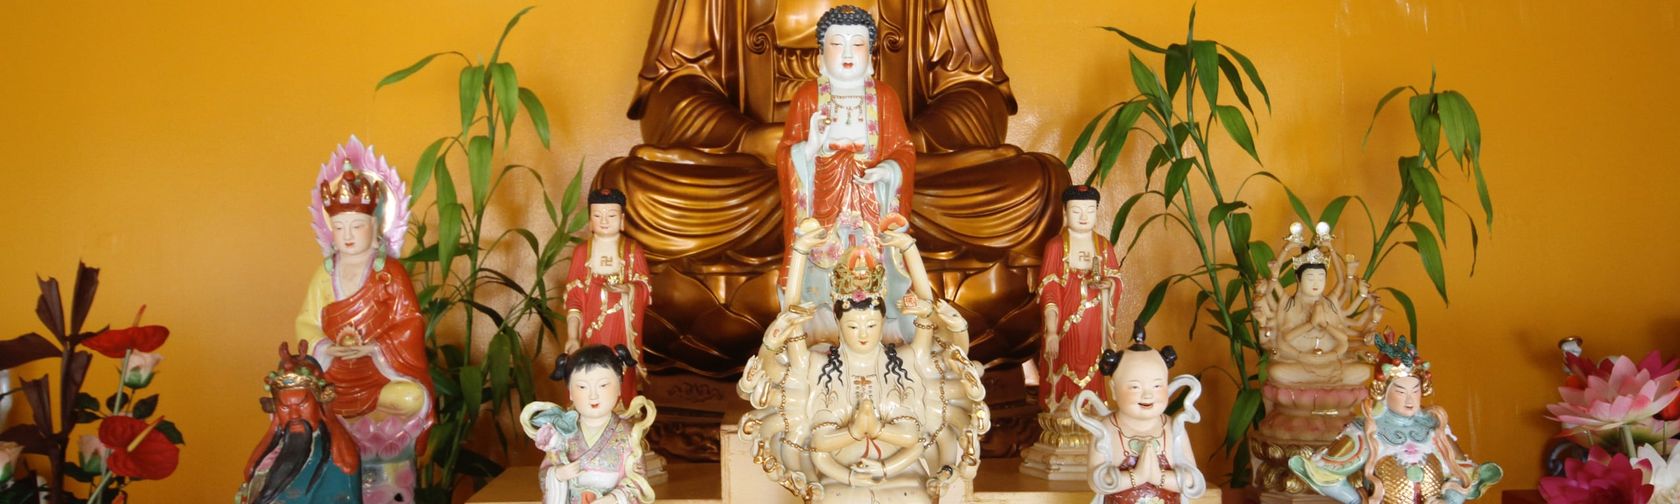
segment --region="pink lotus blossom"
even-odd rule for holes
[[[1680,389],[1675,386],[1680,373],[1675,362],[1664,364],[1658,355],[1654,353],[1639,364],[1624,356],[1607,359],[1584,380],[1580,387],[1566,385],[1558,389],[1563,401],[1546,406],[1551,418],[1561,423],[1566,429],[1578,432],[1596,432],[1645,423],[1649,421],[1680,395]]]
[[[1539,484],[1540,493],[1546,502],[1565,503],[1640,503],[1649,502],[1654,492],[1654,486],[1644,483],[1644,474],[1632,466],[1628,457],[1623,454],[1610,455],[1599,447],[1592,447],[1587,461],[1565,460],[1565,476],[1541,478]]]
[[[1680,502],[1680,451],[1670,447],[1668,456],[1662,455],[1657,448],[1647,444],[1639,447],[1634,465],[1645,472],[1645,482],[1653,487],[1654,493],[1650,501],[1654,503],[1671,503]]]

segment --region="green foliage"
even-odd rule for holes
[[[1270,111],[1270,94],[1254,62],[1228,44],[1194,38],[1194,8],[1184,42],[1161,46],[1114,27],[1103,27],[1160,62],[1151,67],[1134,51],[1127,60],[1136,94],[1097,113],[1078,134],[1066,161],[1070,167],[1088,148],[1097,159],[1087,183],[1105,182],[1130,138],[1150,138],[1143,190],[1127,198],[1116,214],[1109,238],[1118,244],[1127,222],[1147,194],[1158,196],[1162,209],[1143,218],[1125,250],[1129,253],[1154,221],[1162,221],[1161,229],[1181,228],[1195,246],[1200,263],[1189,272],[1171,274],[1153,285],[1146,297],[1137,322],[1145,324],[1158,314],[1172,287],[1185,283],[1196,288],[1189,337],[1204,326],[1227,338],[1237,396],[1221,448],[1234,459],[1233,487],[1248,484],[1248,432],[1265,414],[1259,388],[1268,360],[1254,336],[1261,330],[1251,314],[1257,281],[1278,274],[1265,268],[1278,255],[1266,242],[1253,240],[1252,204],[1240,198],[1247,183],[1260,177],[1282,187],[1294,216],[1304,223],[1339,221],[1350,202],[1359,203],[1373,232],[1373,250],[1362,276],[1369,280],[1391,250],[1403,244],[1414,251],[1443,301],[1447,300],[1443,252],[1447,242],[1446,213],[1449,207],[1470,215],[1442,191],[1440,159],[1450,153],[1473,183],[1490,227],[1493,213],[1479,161],[1481,134],[1475,113],[1461,93],[1449,91],[1422,93],[1403,85],[1381,97],[1372,124],[1385,104],[1409,89],[1413,94],[1408,103],[1421,152],[1400,159],[1398,177],[1403,187],[1390,217],[1379,226],[1362,196],[1343,195],[1330,198],[1315,220],[1307,204],[1276,175],[1260,170],[1243,177],[1233,193],[1223,191],[1211,147],[1217,123],[1225,136],[1257,163],[1261,162],[1254,136],[1259,124],[1249,93],[1252,88]],[[1417,324],[1413,300],[1399,289],[1383,288],[1401,305],[1415,342]],[[1468,217],[1473,257],[1481,236],[1475,219]],[[1220,103],[1220,90],[1228,90],[1238,104]],[[1392,243],[1398,230],[1411,233],[1410,240]],[[1287,272],[1279,280],[1285,287],[1295,280]],[[1154,131],[1136,123],[1146,116]],[[1167,167],[1165,177],[1155,177],[1160,167]],[[1447,153],[1439,152],[1443,135]]]
[[[433,54],[382,79],[376,88],[397,83],[427,66],[436,56],[454,54],[464,60],[456,86],[461,115],[458,133],[436,139],[423,150],[414,172],[415,195],[433,187],[434,204],[415,214],[411,227],[412,251],[403,259],[413,276],[427,326],[426,341],[439,414],[425,450],[431,463],[421,469],[416,495],[420,502],[448,502],[457,483],[468,480],[479,487],[501,472],[509,445],[500,425],[535,398],[534,371],[528,345],[540,352],[545,341],[562,335],[564,318],[550,307],[564,290],[547,282],[545,275],[570,257],[562,251],[576,240],[570,236],[583,228],[584,213],[577,204],[583,183],[581,170],[568,182],[559,211],[549,196],[540,173],[528,166],[516,164],[493,168],[498,148],[508,147],[514,122],[524,113],[546,149],[551,140],[547,110],[534,92],[519,86],[515,65],[501,60],[503,43],[530,6],[510,18],[488,61],[475,62],[456,51]],[[486,212],[509,174],[530,178],[540,190],[553,232],[543,236],[520,226],[494,232],[485,225]],[[514,246],[515,262],[535,265],[522,279],[484,265],[484,255],[505,246]],[[501,453],[468,444],[468,437],[481,420],[494,424]],[[449,162],[452,153],[466,158],[467,199],[459,192]],[[460,314],[461,326],[439,327],[450,314]],[[474,355],[475,340],[489,337],[483,353]],[[521,334],[520,328],[535,323],[536,335]],[[494,329],[483,331],[478,322],[487,320]]]

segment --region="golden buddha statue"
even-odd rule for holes
[[[1028,287],[1045,241],[1061,228],[1056,196],[1070,182],[1064,165],[1051,155],[1025,152],[1005,142],[1008,118],[1016,109],[984,0],[661,0],[628,116],[641,122],[644,143],[601,167],[594,185],[620,189],[628,195],[626,232],[644,247],[651,269],[652,295],[644,337],[651,370],[675,368],[717,379],[735,376],[783,307],[776,292],[794,216],[784,214],[783,187],[777,164],[787,120],[802,88],[809,94],[825,71],[817,35],[819,17],[840,3],[851,3],[874,19],[869,41],[872,86],[890,89],[902,117],[878,118],[903,129],[913,147],[912,162],[901,162],[903,196],[895,212],[906,216],[926,263],[933,290],[971,322],[980,361],[1001,357],[1030,358],[1036,346],[1029,340],[1041,324]]]

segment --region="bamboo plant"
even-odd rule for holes
[[[1130,79],[1137,93],[1100,111],[1079,133],[1066,159],[1069,166],[1089,149],[1097,159],[1086,183],[1101,185],[1111,175],[1130,138],[1147,138],[1143,189],[1124,200],[1114,217],[1109,240],[1119,243],[1132,212],[1146,199],[1160,207],[1135,227],[1125,250],[1129,253],[1157,220],[1163,233],[1182,231],[1196,247],[1197,266],[1159,280],[1148,293],[1137,322],[1144,325],[1156,315],[1171,288],[1184,283],[1196,289],[1188,336],[1193,339],[1205,312],[1208,329],[1227,338],[1231,370],[1226,374],[1238,391],[1221,449],[1233,459],[1232,486],[1246,486],[1250,477],[1247,432],[1264,417],[1260,389],[1268,359],[1255,337],[1260,328],[1251,314],[1257,281],[1272,274],[1265,266],[1277,255],[1266,242],[1252,239],[1253,222],[1248,201],[1241,199],[1243,188],[1253,179],[1267,179],[1281,186],[1296,217],[1307,223],[1323,221],[1335,225],[1350,200],[1364,209],[1372,229],[1372,258],[1361,274],[1369,280],[1393,250],[1402,246],[1414,250],[1443,301],[1447,299],[1443,256],[1446,204],[1468,217],[1470,212],[1440,191],[1441,159],[1450,153],[1472,184],[1491,230],[1492,208],[1480,162],[1480,129],[1470,103],[1456,91],[1424,92],[1402,85],[1381,98],[1377,110],[1402,92],[1411,91],[1410,109],[1420,147],[1418,155],[1399,158],[1401,190],[1387,220],[1379,225],[1360,195],[1332,197],[1315,218],[1303,201],[1277,176],[1265,169],[1249,172],[1230,193],[1214,164],[1213,141],[1215,125],[1257,165],[1262,164],[1252,132],[1258,130],[1257,102],[1270,114],[1270,95],[1254,61],[1225,43],[1195,38],[1193,6],[1184,42],[1160,46],[1115,27],[1103,27],[1161,63],[1153,67],[1129,50]],[[1399,289],[1385,288],[1402,307],[1416,342],[1416,316],[1412,299]],[[1469,217],[1472,255],[1478,246],[1481,224]],[[1280,280],[1286,285],[1294,280],[1287,271]],[[1446,151],[1440,149],[1443,134],[1447,140]],[[1429,220],[1420,219],[1420,205]]]
[[[573,236],[584,227],[586,212],[579,210],[581,169],[570,179],[558,208],[544,187],[542,175],[529,165],[508,164],[495,171],[491,165],[498,149],[508,147],[513,126],[522,111],[545,149],[551,147],[548,114],[535,92],[520,85],[514,65],[502,60],[502,49],[509,33],[532,7],[526,7],[509,19],[488,61],[476,61],[457,50],[432,54],[381,79],[376,89],[402,81],[441,57],[456,56],[462,61],[458,82],[459,129],[430,143],[422,152],[412,177],[416,196],[431,186],[434,198],[425,211],[417,212],[410,226],[414,246],[403,262],[414,274],[418,299],[427,322],[425,338],[437,402],[437,421],[425,451],[430,462],[420,470],[417,497],[422,502],[449,503],[457,484],[466,478],[479,487],[501,472],[508,449],[508,436],[502,426],[535,397],[532,363],[545,341],[561,335],[565,318],[551,308],[562,293],[545,279],[545,274],[570,257],[562,251],[579,240]],[[529,176],[539,189],[552,231],[542,235],[518,226],[494,231],[485,224],[486,211],[510,174]],[[530,258],[531,270],[510,273],[486,266],[485,256],[506,242]],[[493,424],[501,458],[479,447],[469,447],[469,437],[480,420]],[[465,155],[468,194],[459,193],[450,164],[451,154]],[[450,314],[459,314],[460,326],[443,326]],[[520,330],[533,325],[537,328],[532,342]],[[484,337],[489,338],[485,352],[473,352]],[[492,329],[482,331],[484,318]]]

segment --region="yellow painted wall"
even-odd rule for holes
[[[141,501],[219,502],[231,493],[264,421],[254,402],[276,342],[288,336],[307,274],[320,260],[303,211],[316,169],[335,145],[355,132],[408,173],[422,146],[455,124],[454,60],[376,95],[371,84],[428,52],[455,49],[484,58],[505,19],[525,2],[7,2],[0,5],[0,223],[0,335],[35,331],[33,274],[69,277],[78,258],[105,269],[93,322],[126,324],[139,304],[150,304],[146,319],[174,329],[155,390],[165,395],[160,411],[181,425],[188,442],[177,475],[133,488]],[[1467,236],[1453,235],[1452,306],[1434,299],[1411,257],[1398,256],[1377,282],[1405,287],[1422,306],[1424,352],[1437,363],[1437,391],[1469,453],[1507,466],[1507,488],[1533,487],[1539,448],[1556,427],[1540,417],[1558,379],[1554,341],[1569,334],[1585,336],[1591,353],[1679,352],[1680,314],[1666,288],[1680,278],[1671,201],[1680,181],[1664,150],[1678,134],[1673,48],[1680,44],[1676,6],[1663,2],[1400,1],[1202,2],[1197,34],[1236,46],[1260,65],[1274,100],[1256,139],[1265,168],[1281,175],[1316,209],[1334,194],[1357,192],[1375,201],[1392,201],[1394,157],[1413,149],[1403,112],[1385,112],[1368,147],[1359,143],[1377,97],[1396,84],[1426,85],[1433,66],[1443,88],[1462,90],[1479,110],[1498,219],[1474,278],[1468,278]],[[556,149],[544,153],[523,125],[508,160],[533,165],[553,181],[627,151],[640,133],[623,115],[651,21],[652,1],[547,2],[525,19],[503,52],[553,114]],[[1090,27],[1117,24],[1156,42],[1181,37],[1189,2],[999,0],[991,10],[1022,112],[1011,123],[1012,142],[1061,155],[1079,126],[1100,107],[1133,94],[1120,39]],[[1155,279],[1186,266],[1182,236],[1157,232],[1128,261],[1129,314]],[[1156,339],[1188,349],[1184,370],[1222,364],[1224,343],[1211,333],[1184,341],[1188,293],[1178,293],[1153,327]],[[1213,452],[1232,395],[1228,384],[1211,378],[1196,439],[1203,455]],[[1256,235],[1281,234],[1291,219],[1279,192],[1267,187],[1247,195],[1256,204]],[[495,221],[542,228],[541,206],[512,201],[535,194],[514,192],[492,212]],[[1225,143],[1217,160],[1228,178],[1258,168]],[[93,368],[90,389],[108,395],[115,365],[101,359]],[[1142,181],[1128,174],[1106,186],[1111,206]],[[1366,232],[1352,225],[1343,242],[1364,243]]]

